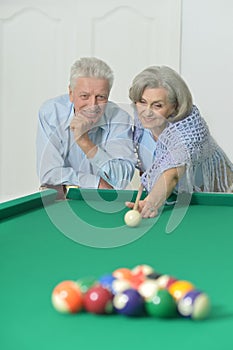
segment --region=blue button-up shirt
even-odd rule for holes
[[[40,109],[37,136],[37,170],[39,178],[41,184],[49,184],[56,185],[60,184],[69,185],[77,185],[84,188],[98,188],[100,177],[117,189],[125,188],[131,180],[135,170],[136,158],[133,148],[132,135],[132,120],[128,113],[112,102],[108,102],[104,113],[100,120],[88,133],[90,138],[94,144],[98,146],[98,150],[96,154],[93,158],[87,158],[74,139],[73,133],[70,129],[70,123],[74,115],[74,106],[70,101],[68,95],[64,95],[45,102]]]

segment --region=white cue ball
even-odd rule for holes
[[[135,209],[131,210],[130,210],[125,214],[124,219],[125,222],[127,226],[134,227],[138,226],[140,223],[142,218],[141,215],[138,210],[133,210]]]

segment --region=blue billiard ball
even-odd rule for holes
[[[99,279],[98,281],[100,285],[101,285],[105,288],[106,288],[111,291],[113,291],[113,283],[115,279],[116,281],[116,277],[115,277],[111,274],[105,274],[107,275],[102,275]]]
[[[123,315],[130,316],[139,316],[143,314],[144,312],[144,300],[143,298],[137,290],[131,288],[129,289],[122,291],[124,292],[118,293],[116,294],[113,299],[113,305],[116,312]]]

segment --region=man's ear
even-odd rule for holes
[[[71,102],[73,102],[73,92],[69,84],[69,97]]]

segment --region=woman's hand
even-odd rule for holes
[[[158,215],[158,209],[152,202],[148,200],[148,195],[144,200],[140,200],[138,204],[138,210],[143,218],[152,218]],[[133,209],[134,205],[134,202],[125,202],[125,204],[128,208]]]

